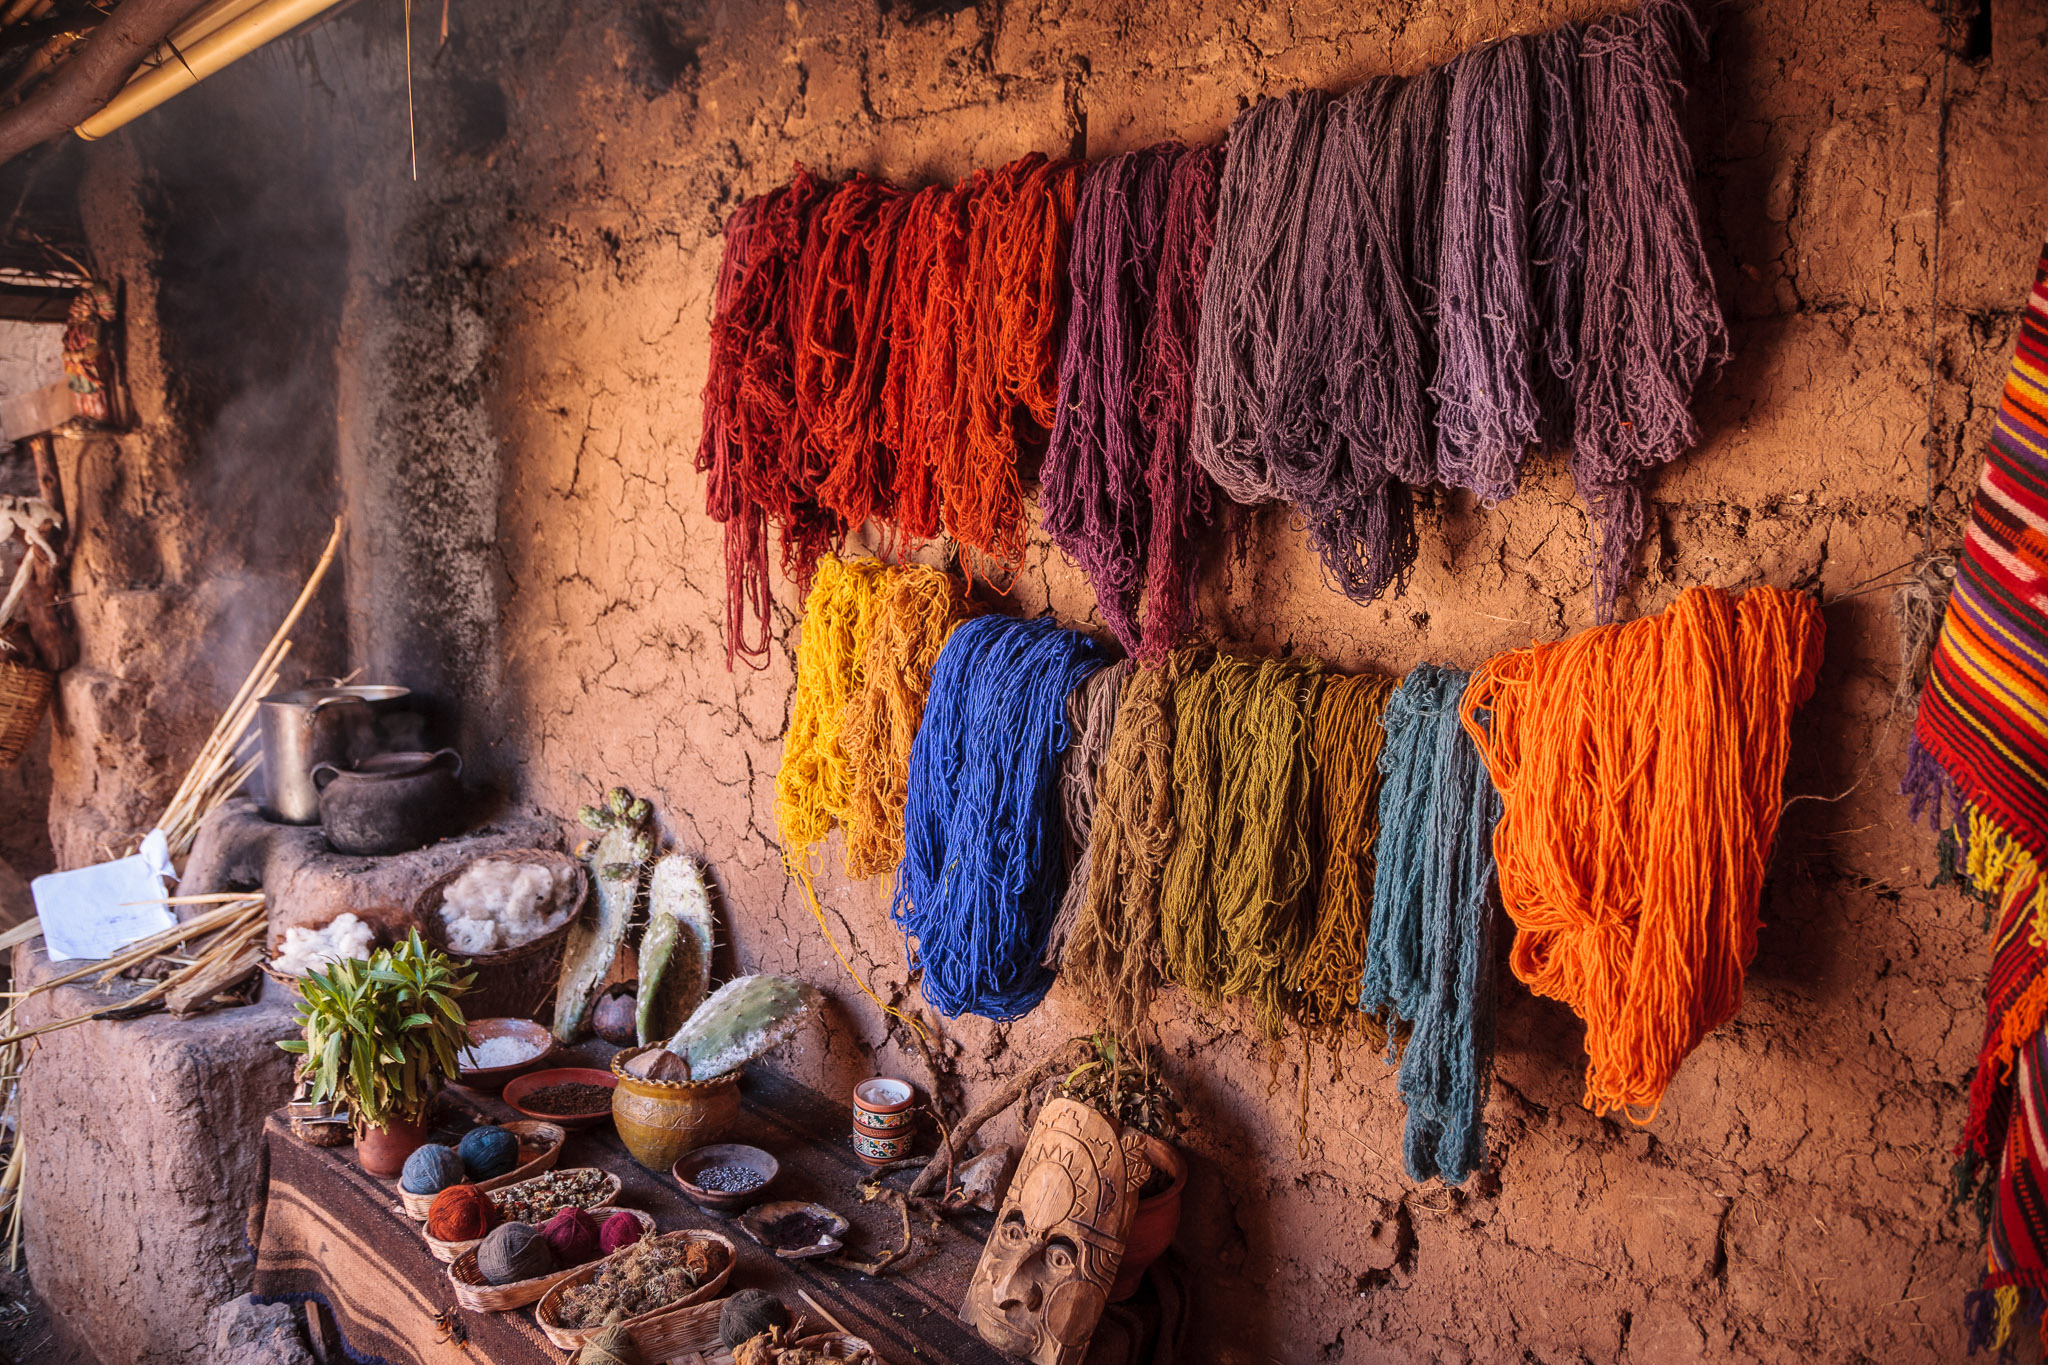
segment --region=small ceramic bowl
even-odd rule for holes
[[[557,1050],[557,1042],[547,1028],[531,1020],[515,1018],[489,1018],[472,1021],[468,1026],[474,1045],[496,1038],[511,1038],[527,1044],[532,1050],[530,1055],[520,1061],[501,1066],[482,1068],[461,1067],[455,1082],[466,1088],[485,1093],[499,1093],[513,1079],[544,1064]]]
[[[779,1172],[779,1164],[773,1156],[758,1148],[743,1144],[712,1144],[687,1153],[675,1163],[671,1173],[688,1198],[705,1212],[727,1216],[761,1199]],[[704,1171],[720,1166],[745,1168],[760,1177],[759,1183],[739,1191],[715,1189],[699,1184],[697,1178]]]
[[[876,1077],[859,1083],[854,1090],[854,1119],[856,1123],[878,1132],[913,1128],[916,1121],[915,1092],[908,1082],[896,1078]]]
[[[843,1238],[851,1224],[841,1215],[814,1202],[784,1201],[759,1205],[739,1217],[739,1225],[755,1240],[783,1259],[801,1259],[827,1255],[843,1249]]]
[[[611,1073],[590,1068],[569,1067],[534,1071],[518,1077],[505,1085],[502,1097],[505,1103],[526,1117],[547,1121],[569,1129],[585,1129],[610,1121],[612,1112],[609,1106],[592,1112],[561,1114],[528,1105],[525,1099],[535,1091],[558,1084],[587,1084],[612,1089],[617,1085]]]
[[[855,1151],[862,1161],[872,1166],[886,1165],[909,1155],[915,1140],[915,1131],[905,1129],[886,1136],[879,1136],[857,1123],[854,1127],[852,1140]]]

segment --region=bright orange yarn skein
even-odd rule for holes
[[[1813,694],[1824,632],[1818,606],[1808,597],[1762,586],[1733,601],[1719,589],[1690,588],[1663,614],[1496,656],[1473,675],[1461,712],[1504,803],[1494,842],[1503,907],[1517,926],[1511,968],[1535,993],[1568,1003],[1586,1024],[1586,1105],[1598,1114],[1623,1109],[1635,1123],[1649,1123],[1680,1063],[1706,1034],[1733,1016],[1740,1003],[1744,972],[1756,951],[1761,886],[1780,815],[1792,712]]]

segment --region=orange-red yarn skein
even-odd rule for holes
[[[1621,1109],[1639,1124],[1652,1119],[1679,1064],[1707,1033],[1733,1016],[1740,1003],[1744,971],[1756,952],[1760,888],[1779,821],[1792,712],[1813,694],[1824,634],[1819,608],[1805,596],[1764,586],[1734,601],[1718,589],[1690,588],[1663,614],[1500,655],[1474,673],[1461,713],[1502,797],[1504,814],[1493,836],[1503,906],[1517,927],[1511,968],[1535,993],[1568,1003],[1586,1024],[1586,1103],[1596,1114]]]

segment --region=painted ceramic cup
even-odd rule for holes
[[[915,1138],[914,1130],[901,1129],[887,1135],[880,1135],[856,1123],[853,1130],[853,1145],[856,1153],[864,1163],[876,1166],[884,1165],[909,1155]]]
[[[909,1083],[895,1078],[880,1077],[861,1082],[855,1087],[853,1119],[856,1124],[879,1136],[912,1130],[915,1124],[914,1093]]]

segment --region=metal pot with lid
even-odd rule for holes
[[[379,746],[376,721],[381,715],[405,709],[411,690],[395,685],[349,685],[301,688],[269,694],[259,699],[258,711],[263,753],[264,797],[259,806],[264,817],[283,823],[309,825],[320,823],[320,792],[313,782],[312,770],[321,763],[341,764],[376,751]]]

